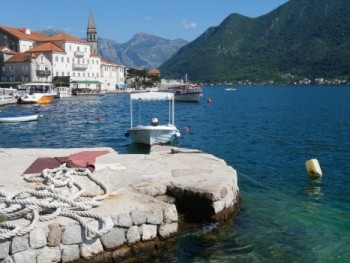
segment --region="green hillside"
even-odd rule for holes
[[[197,39],[183,47],[171,58],[160,67],[163,76],[182,77],[187,73],[191,80],[206,82],[228,81],[233,82],[247,80],[258,82],[273,81],[283,83],[288,83],[303,78],[349,78],[350,68],[350,0],[291,0],[266,15],[256,18],[251,18],[236,14],[230,14],[219,26],[210,28]]]

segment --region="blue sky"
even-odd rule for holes
[[[92,12],[96,24],[98,36],[104,38],[115,40],[120,43],[124,43],[137,33],[142,32],[168,39],[182,38],[188,41],[192,41],[198,37],[210,27],[219,25],[227,16],[233,13],[238,13],[250,17],[257,17],[267,13],[287,2],[289,0],[174,0],[170,1],[166,0],[63,0],[56,1],[42,0],[13,0],[6,1],[6,5],[2,5],[2,10],[0,18],[0,25],[14,27],[28,27],[32,30],[42,30],[50,28],[62,30],[76,37],[85,37],[89,13]]]

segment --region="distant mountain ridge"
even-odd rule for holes
[[[210,28],[194,41],[181,48],[177,53],[160,67],[160,71],[177,78],[187,73],[191,80],[207,82],[216,81],[239,81],[250,80],[256,82],[260,82],[272,80],[279,82],[291,82],[298,78],[306,77],[319,78],[338,78],[342,77],[349,78],[350,68],[350,0],[289,0],[288,2],[267,14],[254,19],[237,14],[230,14],[219,26]]]
[[[130,40],[125,43],[118,43],[117,41],[98,37],[97,47],[99,53],[104,60],[111,61],[128,67],[140,69],[146,69],[157,68],[177,52],[180,48],[188,43],[188,41],[181,39],[170,40],[144,33],[136,33]],[[41,30],[42,33],[51,36],[63,32],[63,31],[53,29]],[[81,39],[86,40],[86,37]]]
[[[158,67],[176,53],[180,48],[188,43],[188,42],[182,39],[169,40],[149,34],[141,33],[136,33],[128,42],[120,44],[112,40],[100,38],[98,40],[98,49],[99,53],[103,58],[129,67],[143,69],[157,68]]]

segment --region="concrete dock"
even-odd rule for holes
[[[0,262],[80,262],[85,259],[91,262],[115,262],[130,258],[145,250],[152,250],[176,235],[180,223],[178,214],[184,214],[185,220],[197,221],[224,221],[238,211],[239,201],[239,191],[236,171],[222,160],[214,156],[197,150],[178,148],[167,146],[154,146],[150,154],[119,154],[110,148],[30,149],[0,148],[0,215],[6,216],[6,221],[0,224]],[[91,173],[85,169],[69,168],[64,164],[56,168],[46,169],[39,173],[22,175],[38,158],[67,156],[90,151],[104,151],[109,152],[95,158],[94,166],[95,170]]]
[[[12,104],[16,104],[17,103],[17,99],[13,98],[0,98],[0,106],[4,106]]]

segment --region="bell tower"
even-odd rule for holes
[[[96,27],[92,13],[90,12],[87,29],[87,42],[89,43],[90,47],[92,53],[98,53],[97,50],[97,32]]]

